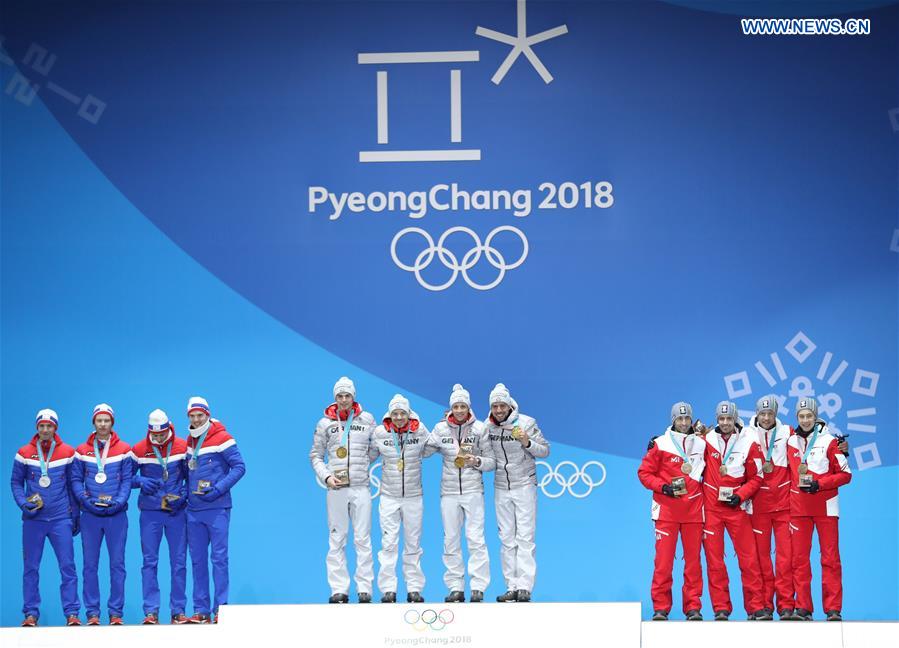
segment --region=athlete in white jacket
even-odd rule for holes
[[[397,588],[396,566],[398,555],[400,525],[403,529],[403,575],[407,589],[407,603],[424,603],[421,593],[425,584],[425,577],[421,567],[421,539],[423,512],[422,481],[422,458],[434,453],[436,449],[426,445],[429,433],[405,397],[397,393],[391,400],[381,425],[377,426],[372,436],[371,455],[373,461],[379,454],[383,461],[379,512],[383,546],[378,554],[379,567],[378,586],[383,595],[381,603],[395,603]]]
[[[341,377],[333,388],[335,402],[325,409],[324,416],[317,424],[309,457],[316,475],[327,487],[327,515],[329,531],[329,548],[326,562],[328,579],[332,594],[328,603],[347,603],[350,580],[346,559],[346,545],[350,521],[353,526],[353,537],[357,560],[355,576],[359,603],[370,603],[373,578],[373,562],[371,544],[371,497],[369,487],[370,444],[375,419],[355,401],[355,386],[349,378]]]
[[[485,424],[496,457],[495,494],[495,506],[501,544],[501,560],[507,591],[496,598],[498,602],[530,602],[536,574],[535,545],[537,496],[535,459],[549,456],[550,445],[544,438],[535,419],[520,413],[506,386],[499,382],[490,394],[491,413]]]
[[[444,529],[444,549],[443,560],[446,568],[444,580],[449,592],[445,602],[464,602],[464,567],[461,543],[461,532],[464,519],[469,554],[468,567],[471,592],[470,602],[481,602],[490,580],[489,558],[484,536],[484,522],[485,516],[482,473],[493,470],[495,466],[493,451],[483,424],[477,420],[470,408],[470,394],[459,384],[455,384],[450,399],[450,411],[445,418],[436,424],[428,439],[428,449],[437,448],[443,459],[441,486],[441,513]]]

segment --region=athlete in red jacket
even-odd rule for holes
[[[791,433],[790,427],[777,420],[778,403],[774,394],[761,397],[756,403],[756,416],[752,418],[746,430],[759,445],[763,458],[763,484],[752,500],[751,521],[755,537],[763,585],[763,598],[766,610],[773,615],[776,592],[778,614],[781,620],[793,620],[795,606],[791,562],[790,509],[790,480],[787,456],[787,443]],[[772,531],[775,542],[775,562],[771,561]]]
[[[706,435],[704,486],[704,544],[707,566],[710,596],[716,620],[727,621],[732,610],[728,576],[724,559],[724,530],[729,534],[737,556],[742,578],[744,605],[750,620],[771,620],[772,616],[764,610],[762,596],[763,586],[759,569],[758,556],[750,520],[746,510],[748,503],[762,485],[762,457],[757,443],[737,423],[737,410],[734,402],[724,401],[716,405],[717,427]]]
[[[705,441],[692,433],[692,406],[680,401],[671,408],[671,426],[655,439],[644,457],[638,470],[638,476],[642,484],[653,492],[652,517],[655,523],[656,541],[656,555],[651,591],[654,611],[653,620],[667,620],[672,606],[672,571],[678,533],[680,533],[685,562],[682,604],[687,620],[701,621],[702,570],[700,553],[702,533],[703,505],[701,478],[704,466]]]
[[[818,407],[814,398],[799,398],[797,409],[798,426],[788,441],[788,457],[791,481],[790,509],[792,533],[792,565],[796,602],[795,619],[800,620],[811,620],[812,612],[810,552],[813,528],[817,530],[821,554],[823,602],[828,621],[841,621],[842,595],[842,574],[838,538],[838,488],[851,481],[851,474],[847,459],[839,448],[838,441],[829,431],[825,422],[817,418]]]

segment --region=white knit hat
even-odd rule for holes
[[[36,427],[42,423],[50,423],[58,428],[58,415],[53,409],[42,409],[37,413],[36,420]]]
[[[453,387],[449,404],[450,408],[457,403],[463,403],[470,407],[471,403],[470,395],[468,391],[464,389],[462,385],[457,383]]]
[[[108,404],[104,403],[100,403],[93,408],[92,421],[93,422],[99,414],[105,414],[109,415],[114,424],[115,418],[114,411],[112,407]]]
[[[169,431],[171,428],[171,423],[166,413],[160,409],[155,409],[149,414],[148,421],[148,433],[161,433]]]
[[[391,413],[396,410],[401,410],[409,414],[411,411],[409,400],[400,394],[396,394],[391,400],[388,407],[388,413]]]
[[[189,399],[187,410],[188,415],[194,411],[202,411],[209,415],[210,415],[210,410],[208,402],[203,397],[195,396]]]
[[[347,377],[341,377],[336,382],[333,389],[333,394],[336,399],[337,394],[346,393],[352,395],[355,399],[356,393],[355,385],[352,380]]]
[[[512,407],[514,402],[509,391],[503,383],[498,383],[490,393],[489,402],[491,406],[495,403],[502,402]]]

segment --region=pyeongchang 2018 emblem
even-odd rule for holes
[[[480,62],[480,50],[452,50],[446,51],[370,52],[358,54],[358,65],[376,66],[376,111],[377,149],[359,151],[359,163],[388,163],[481,161],[481,148],[466,148],[462,146],[462,70],[465,65]],[[403,228],[391,241],[390,256],[397,267],[413,275],[421,287],[433,292],[440,292],[454,285],[459,277],[472,289],[484,291],[497,287],[508,272],[522,265],[528,256],[529,248],[527,237],[519,228],[508,225],[494,228],[483,239],[471,228],[461,226],[451,227],[437,237],[418,227]],[[449,144],[439,148],[408,149],[400,150],[390,147],[390,129],[388,87],[388,74],[402,74],[402,67],[411,64],[430,64],[449,68]],[[499,85],[516,61],[523,56],[547,85],[554,79],[533,48],[540,43],[568,33],[567,25],[563,24],[528,36],[526,0],[516,0],[516,31],[514,35],[477,25],[475,35],[509,46],[510,51],[491,78],[492,83]],[[476,192],[470,195],[472,205],[479,209],[494,208],[503,199],[508,210],[510,202],[517,204],[524,191]],[[437,184],[427,195],[435,210],[448,209],[440,201],[440,195],[451,195],[455,207],[457,194],[456,184]],[[505,253],[493,245],[495,238],[504,231],[520,240],[520,247]],[[472,242],[464,252],[454,252],[444,244],[452,234],[465,234]],[[422,273],[433,264],[450,272],[438,281],[428,280]],[[480,281],[469,273],[482,261],[491,267],[489,278]],[[401,261],[398,245],[413,246],[411,255]],[[528,191],[528,206],[519,205],[516,214],[530,212],[530,195]],[[482,198],[489,195],[490,201],[484,202]],[[479,200],[486,206],[477,207]]]
[[[877,447],[876,398],[880,374],[866,369],[852,367],[849,361],[837,358],[832,351],[822,351],[804,332],[799,331],[783,348],[799,368],[789,374],[779,351],[769,353],[770,364],[761,360],[754,363],[754,372],[744,370],[724,377],[728,397],[738,403],[740,416],[747,422],[755,415],[755,402],[758,397],[770,392],[774,393],[778,402],[778,417],[783,423],[795,426],[796,405],[802,398],[811,397],[817,400],[819,417],[826,421],[832,433],[859,433],[849,442],[858,470],[864,470],[882,465],[881,458]],[[760,378],[765,384],[759,385]]]

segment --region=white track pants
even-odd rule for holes
[[[346,558],[346,545],[350,522],[352,522],[356,559],[355,581],[358,592],[372,593],[373,571],[373,561],[371,543],[371,520],[372,510],[370,490],[366,485],[327,490],[327,513],[329,529],[329,548],[326,561],[328,580],[332,594],[349,592],[350,581]]]
[[[533,590],[536,575],[535,542],[537,495],[536,486],[530,485],[510,490],[495,488],[495,507],[501,545],[500,553],[502,569],[508,590]]]
[[[465,533],[469,552],[468,569],[471,590],[486,591],[490,581],[489,557],[484,537],[484,498],[482,492],[459,495],[441,495],[441,513],[444,529],[444,549],[443,560],[446,570],[443,580],[450,591],[464,591],[464,567],[461,543],[461,533],[463,521],[465,525]]]
[[[397,592],[396,562],[397,564],[400,528],[402,524],[404,542],[402,568],[404,581],[408,592],[420,592],[424,589],[425,577],[421,567],[421,557],[423,553],[420,542],[422,530],[423,510],[423,497],[398,498],[381,495],[380,497],[379,511],[382,534],[382,547],[378,554],[379,567],[378,578],[378,587],[381,592]]]

